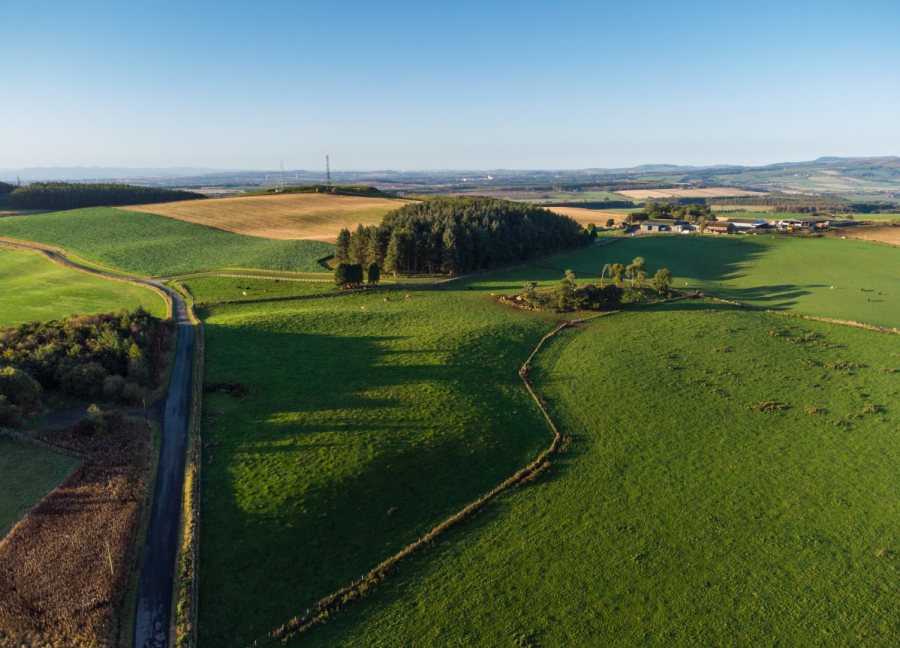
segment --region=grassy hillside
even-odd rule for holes
[[[16,521],[30,509],[70,472],[78,462],[70,457],[0,436],[0,540]]]
[[[165,304],[161,296],[149,289],[117,281],[109,280],[61,267],[34,253],[0,248],[0,290],[3,306],[0,310],[0,326],[10,326],[26,322],[56,319],[79,313],[115,312],[123,308],[131,310],[140,305],[156,316],[164,316],[166,311]]]
[[[310,241],[275,241],[243,236],[212,228],[154,215],[111,208],[91,208],[64,212],[0,218],[0,236],[30,240],[62,247],[96,263],[147,276],[161,276],[228,267],[241,267],[296,271],[314,271],[322,269],[315,261],[331,253],[333,247],[325,243]]]
[[[273,239],[297,239],[333,241],[342,228],[355,229],[358,224],[378,225],[385,214],[404,205],[410,201],[374,196],[354,196],[319,193],[282,193],[273,195],[237,196],[201,201],[185,201],[135,206],[127,209],[151,213],[249,236]]]
[[[778,236],[729,237],[664,235],[632,237],[607,246],[589,248],[543,262],[538,267],[524,268],[493,275],[478,283],[483,289],[516,291],[527,280],[558,281],[564,269],[572,268],[578,276],[595,281],[605,263],[620,261],[627,263],[636,256],[644,256],[651,272],[662,266],[669,267],[676,279],[675,288],[699,289],[757,306],[806,314],[852,320],[883,326],[900,327],[900,285],[896,269],[900,266],[900,249],[838,238],[803,239]]]
[[[750,312],[681,304],[612,316],[565,333],[536,363],[534,378],[564,430],[576,436],[573,447],[535,487],[516,491],[413,563],[408,563],[364,602],[352,604],[298,644],[312,646],[364,645],[571,646],[620,645],[758,645],[777,641],[786,645],[890,645],[900,632],[896,613],[900,504],[896,483],[900,453],[897,375],[897,338],[889,335]]]
[[[551,326],[551,318],[500,308],[482,294],[465,290],[393,292],[213,308],[203,313],[206,325],[206,381],[215,389],[205,397],[200,614],[200,643],[211,646],[243,644],[262,636],[333,589],[352,580],[527,462],[547,440],[546,428],[515,373],[531,347]],[[228,299],[234,293],[228,285],[205,285],[207,301],[219,290]]]

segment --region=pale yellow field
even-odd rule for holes
[[[751,196],[763,196],[766,192],[744,190],[728,187],[711,187],[707,188],[684,189],[678,188],[651,190],[624,190],[616,192],[632,199],[643,200],[658,198],[705,198]]]
[[[620,223],[627,213],[594,209],[574,207],[564,207],[554,206],[546,208],[557,214],[571,217],[584,227],[589,223],[593,223],[599,227],[604,227],[608,219],[612,218],[616,223]]]
[[[834,230],[834,235],[849,238],[885,243],[896,246],[900,246],[900,227],[888,225],[880,225],[878,226],[854,227],[838,230]]]
[[[276,195],[243,196],[131,206],[122,209],[145,212],[195,223],[250,236],[273,239],[297,239],[333,242],[340,230],[345,227],[352,229],[359,225],[378,225],[384,214],[412,201],[405,200],[312,193],[285,193]]]

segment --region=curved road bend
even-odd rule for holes
[[[155,287],[165,292],[172,300],[178,334],[174,362],[165,402],[162,436],[152,507],[138,586],[134,639],[136,648],[162,648],[168,646],[174,579],[182,501],[187,435],[191,401],[192,363],[194,344],[194,328],[188,316],[187,305],[179,293],[157,281],[140,279],[99,270],[74,262],[59,252],[36,245],[14,242],[0,241],[0,246],[35,251],[60,264],[103,277],[125,279]]]

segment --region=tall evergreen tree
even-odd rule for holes
[[[334,258],[339,263],[345,263],[349,261],[349,253],[351,237],[351,233],[346,227],[340,230],[337,238]]]

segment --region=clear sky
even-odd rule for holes
[[[336,169],[571,168],[627,166],[644,163],[764,163],[832,155],[900,155],[900,0],[600,1],[334,1],[93,1],[0,0],[0,169],[33,166],[191,166],[243,168],[319,168],[327,151]]]

